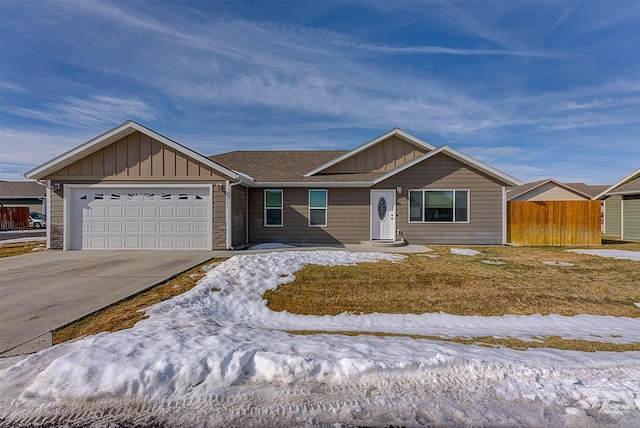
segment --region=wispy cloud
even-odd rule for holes
[[[155,109],[139,99],[131,98],[120,98],[101,95],[97,95],[89,99],[83,99],[68,97],[58,101],[47,103],[39,109],[20,107],[4,106],[1,111],[30,119],[39,120],[62,125],[78,127],[99,127],[110,126],[115,123],[122,122],[128,119],[149,120],[154,119],[157,115]]]

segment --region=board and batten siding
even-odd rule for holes
[[[169,178],[177,178],[197,181],[224,180],[225,178],[209,167],[170,147],[140,132],[137,131],[55,172],[45,179],[57,180],[66,179],[88,179],[129,180],[133,179],[158,180]]]
[[[431,158],[407,169],[374,186],[373,189],[395,189],[402,187],[402,194],[396,194],[396,229],[401,230],[405,239],[411,244],[472,245],[502,245],[502,186],[484,174],[441,153]],[[409,190],[421,190],[468,190],[470,194],[470,223],[409,223]]]
[[[427,149],[408,142],[403,139],[396,136],[392,136],[339,162],[323,171],[325,173],[346,173],[369,172],[383,172],[390,171],[426,153]]]
[[[619,195],[613,195],[607,198],[606,198],[604,202],[605,206],[604,210],[605,214],[605,234],[615,236],[621,236],[621,205],[622,197]]]
[[[624,196],[622,201],[623,213],[623,224],[622,237],[623,239],[640,240],[640,195],[634,195],[632,196]]]
[[[308,222],[308,198],[309,188],[283,188],[273,187],[269,189],[283,189],[283,227],[264,227],[264,188],[249,188],[249,241],[253,244],[273,242],[297,244],[324,244],[357,243],[369,239],[370,228],[369,223],[369,188],[328,188],[328,201],[327,226],[321,227],[309,227]]]
[[[558,201],[581,200],[589,200],[589,199],[575,193],[567,190],[553,183],[545,183],[544,185],[518,196],[510,201]]]

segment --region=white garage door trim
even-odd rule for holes
[[[64,186],[64,230],[63,249],[135,249],[184,250],[189,249],[212,250],[213,196],[213,184],[97,184],[91,185],[69,184]],[[77,205],[84,196],[86,203],[92,202],[91,208],[104,205],[103,209],[112,211],[101,214],[103,220],[100,231],[93,233],[87,229],[89,223],[83,219],[86,213],[92,215],[90,207],[81,208]],[[150,211],[149,218],[142,211]],[[87,200],[86,196],[90,196],[91,201]]]

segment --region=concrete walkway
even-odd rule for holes
[[[36,352],[52,345],[52,331],[96,311],[149,288],[214,257],[231,257],[235,255],[296,250],[329,250],[370,251],[400,253],[424,253],[432,250],[422,245],[409,245],[402,247],[387,247],[353,244],[344,246],[310,247],[230,251],[50,251],[4,258],[0,258],[0,358]]]
[[[216,251],[48,251],[5,258],[0,259],[0,357],[18,355],[37,351],[51,346],[51,331],[66,324],[120,300],[144,290],[216,256],[221,253]]]

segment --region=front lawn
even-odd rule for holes
[[[411,313],[416,314],[442,312],[458,315],[498,316],[508,314],[526,315],[535,314],[557,314],[566,315],[587,314],[640,317],[640,309],[634,303],[640,302],[640,265],[637,261],[621,260],[569,253],[557,248],[505,247],[474,248],[485,255],[470,257],[449,254],[450,247],[433,247],[434,253],[410,255],[400,263],[383,262],[353,266],[308,266],[296,273],[296,280],[264,295],[271,310],[310,315],[334,315],[345,312],[360,313]],[[598,248],[640,250],[640,244],[614,244]],[[576,266],[568,267],[544,265],[543,261],[569,262]],[[482,260],[501,260],[505,265],[484,264]]]

